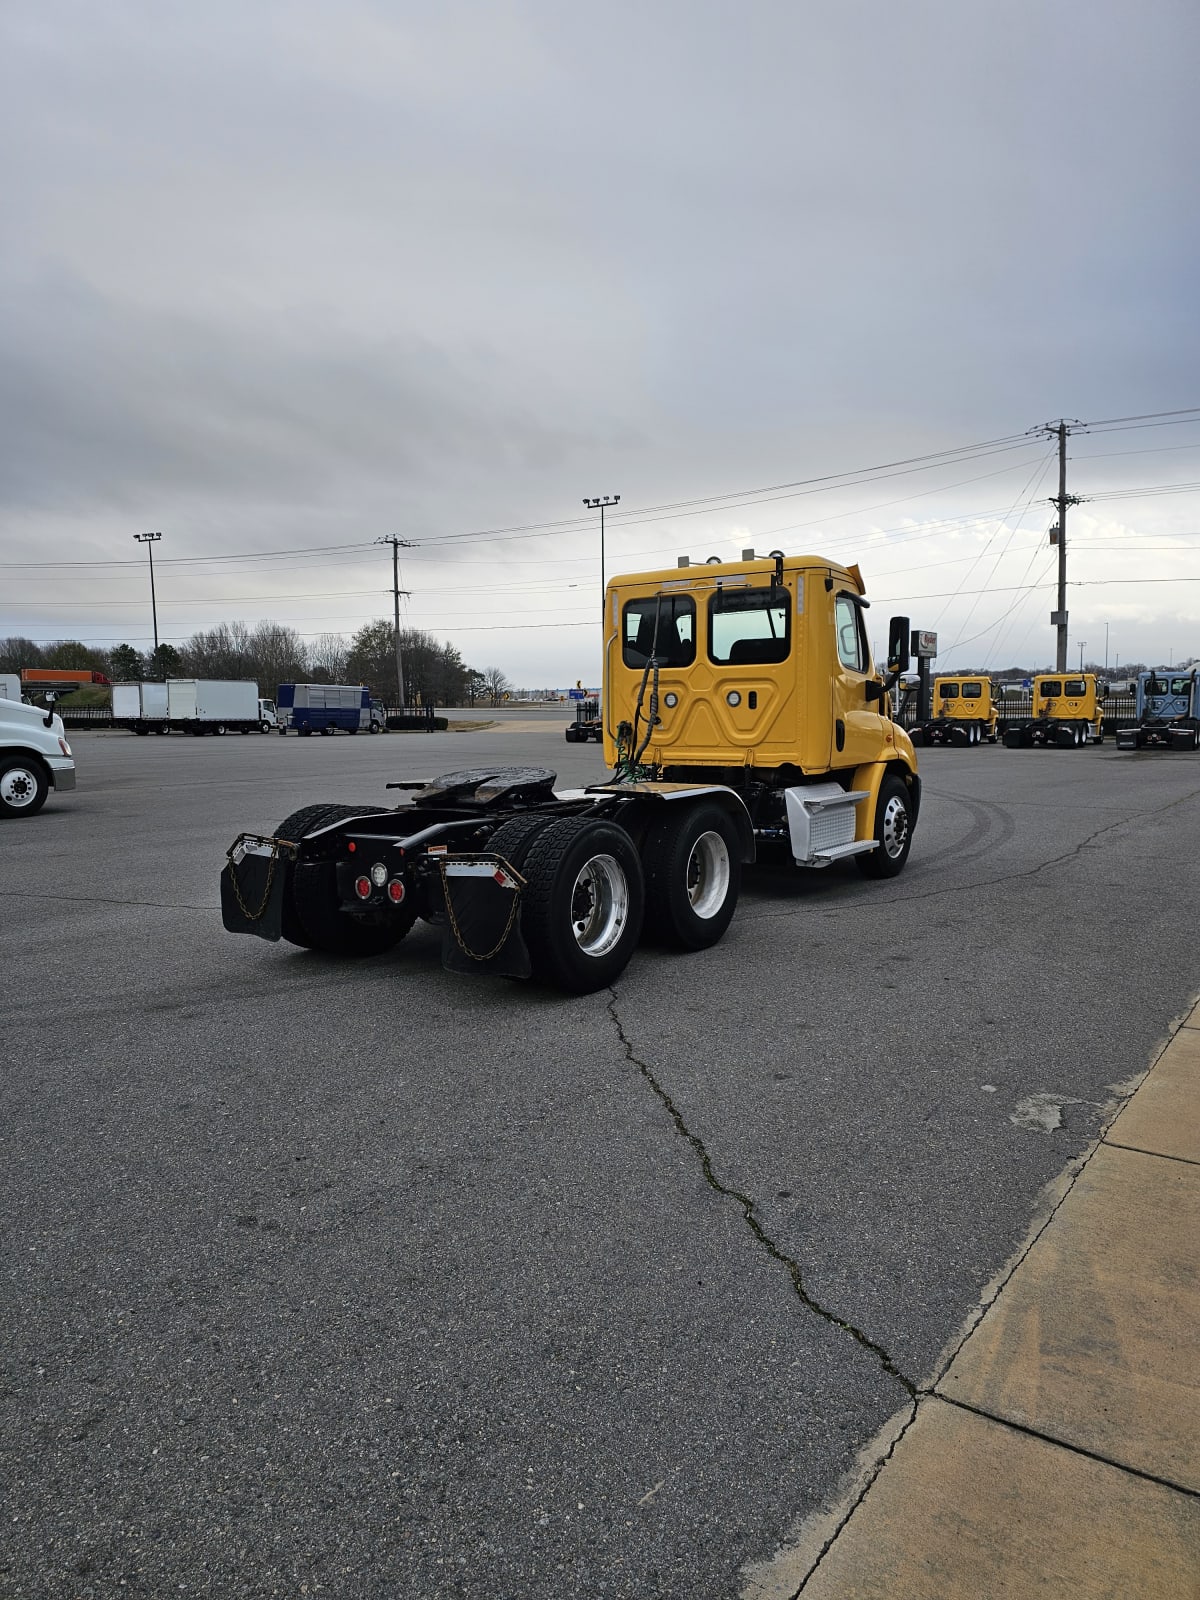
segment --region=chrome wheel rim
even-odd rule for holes
[[[38,787],[36,776],[30,769],[17,767],[7,770],[0,779],[0,796],[7,805],[14,809],[22,809],[32,804],[37,797]]]
[[[720,913],[728,897],[730,878],[730,859],[727,843],[720,833],[710,830],[701,835],[694,844],[687,865],[687,891],[692,910],[699,918],[710,919]]]
[[[908,837],[909,825],[907,806],[899,796],[893,795],[888,800],[884,808],[882,834],[882,846],[889,858],[894,859],[903,852]]]
[[[589,858],[577,875],[571,893],[571,928],[578,948],[590,958],[606,955],[617,943],[627,921],[629,900],[628,884],[623,869],[614,857],[604,854]]]

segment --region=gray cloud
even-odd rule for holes
[[[8,154],[0,235],[0,561],[30,544],[109,549],[134,520],[170,521],[176,549],[243,547],[403,525],[427,536],[575,515],[581,494],[620,489],[631,506],[807,476],[1019,430],[1056,415],[1118,416],[1197,402],[1197,120],[1191,87],[1200,16],[1183,2],[891,6],[875,0],[821,10],[771,2],[739,9],[713,0],[576,8],[541,1],[493,6],[299,3],[165,7],[127,3],[11,9],[0,24],[0,135]],[[693,540],[696,523],[613,532],[616,555]],[[503,560],[575,558],[574,536],[491,553]],[[931,488],[924,516],[982,507]],[[706,522],[703,537],[728,538],[749,514]],[[479,564],[488,548],[461,546],[454,560]],[[1135,533],[1154,531],[1148,502]]]

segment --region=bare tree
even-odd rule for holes
[[[483,681],[492,705],[496,707],[511,688],[511,682],[502,670],[496,667],[487,667],[483,673]]]
[[[308,652],[309,669],[315,680],[336,683],[345,683],[350,649],[344,635],[326,631],[310,644]]]

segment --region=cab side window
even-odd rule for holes
[[[847,595],[837,595],[835,605],[835,624],[839,659],[843,666],[853,671],[864,672],[868,670],[869,657],[859,608]]]
[[[982,698],[982,685],[977,682],[965,682],[962,686],[962,698],[968,700],[977,700]]]
[[[959,687],[957,683],[943,683],[938,686],[938,694],[940,699],[956,699],[959,695]]]
[[[1071,697],[1083,697],[1086,693],[1086,682],[1082,679],[1073,679],[1066,682],[1064,688],[1064,695]]]

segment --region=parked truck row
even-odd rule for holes
[[[299,734],[369,731],[379,734],[386,726],[385,710],[364,685],[280,684],[276,701],[260,696],[257,683],[246,680],[169,679],[164,682],[121,683],[112,687],[113,722],[141,736],[179,731],[196,735],[279,731],[282,735],[290,728]]]

